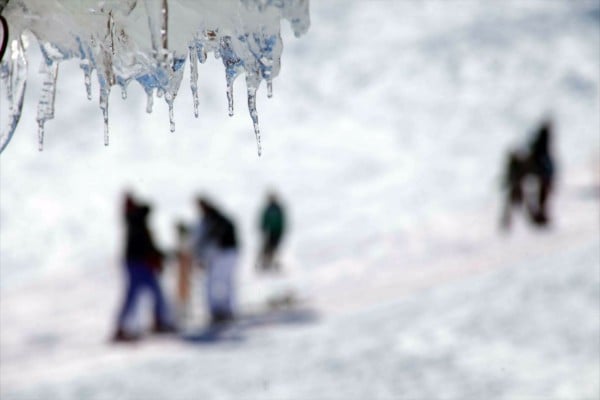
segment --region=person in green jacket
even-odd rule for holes
[[[285,232],[285,217],[283,209],[275,194],[270,192],[267,199],[267,203],[261,215],[260,222],[260,230],[262,238],[262,246],[258,264],[258,268],[264,271],[275,271],[279,270],[279,264],[276,258],[278,249]]]

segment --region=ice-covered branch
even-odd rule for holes
[[[198,117],[198,63],[203,63],[210,52],[223,61],[229,114],[233,115],[233,83],[240,74],[245,74],[249,109],[260,155],[260,137],[256,107],[255,94],[263,80],[267,82],[268,95],[271,95],[272,81],[279,73],[282,44],[280,33],[280,19],[288,19],[297,37],[307,31],[309,24],[309,0],[83,0],[75,2],[67,0],[10,0],[2,12],[10,26],[9,48],[0,66],[0,75],[8,108],[8,119],[1,122],[0,151],[4,149],[10,140],[19,120],[25,91],[27,70],[26,38],[23,34],[27,31],[35,36],[41,48],[44,59],[42,69],[45,78],[38,108],[39,144],[42,149],[45,122],[54,116],[55,85],[60,62],[77,58],[83,71],[86,94],[91,99],[91,77],[95,70],[99,88],[99,104],[105,123],[105,144],[108,144],[109,124],[109,95],[113,86],[119,85],[124,99],[127,94],[127,87],[132,80],[138,82],[148,95],[147,111],[151,113],[154,95],[164,98],[169,107],[171,132],[175,130],[173,107],[183,76],[184,65],[189,62],[191,74],[190,85],[193,96],[193,114]]]

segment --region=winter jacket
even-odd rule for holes
[[[279,239],[283,234],[285,228],[285,224],[283,212],[282,208],[275,202],[271,202],[267,207],[263,213],[261,220],[261,231],[266,235],[273,238]]]
[[[162,268],[163,254],[155,245],[149,229],[147,225],[147,219],[150,209],[146,206],[139,206],[127,212],[125,217],[126,221],[126,235],[125,260],[129,262],[131,261],[140,262],[155,270],[159,270]]]

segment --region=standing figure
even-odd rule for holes
[[[177,295],[179,319],[184,320],[189,313],[189,307],[191,287],[192,269],[192,251],[190,243],[190,229],[182,222],[178,222],[176,225],[177,239],[177,247],[175,251],[175,256],[177,267]]]
[[[535,136],[530,146],[529,167],[529,173],[534,177],[537,184],[535,197],[530,202],[532,221],[538,225],[545,225],[549,222],[548,207],[548,199],[554,185],[555,166],[553,157],[550,150],[553,127],[551,120],[547,119],[542,123]]]
[[[260,229],[262,240],[262,247],[258,263],[258,267],[265,271],[275,270],[279,270],[279,264],[276,258],[278,249],[285,231],[285,218],[283,209],[274,193],[268,195],[267,203],[261,215],[260,224]]]
[[[124,261],[127,278],[127,286],[124,301],[118,315],[116,331],[113,337],[113,341],[130,341],[138,339],[138,335],[127,331],[126,326],[127,319],[135,312],[137,302],[140,294],[144,289],[151,292],[154,302],[154,322],[153,331],[157,333],[174,331],[173,326],[170,321],[168,309],[158,279],[158,275],[162,268],[163,255],[155,245],[150,231],[147,224],[147,220],[151,210],[150,206],[137,203],[129,193],[125,197],[124,213],[126,232],[126,237]]]
[[[238,261],[238,247],[234,225],[231,220],[224,215],[206,198],[200,197],[197,200],[197,207],[202,217],[196,228],[193,241],[196,260],[206,270],[206,296],[212,323],[219,323],[234,319],[234,276]]]
[[[527,160],[525,156],[518,151],[511,151],[508,156],[505,169],[505,173],[502,184],[506,192],[504,205],[501,222],[502,228],[507,230],[510,229],[512,222],[512,208],[523,206],[524,194],[523,190],[524,180],[527,170]]]

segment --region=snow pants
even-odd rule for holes
[[[238,258],[238,252],[234,249],[229,249],[225,250],[218,250],[210,257],[210,261],[208,267],[206,282],[206,287],[207,301],[211,317],[216,321],[226,319],[232,318],[234,314],[234,274],[236,269]]]
[[[140,293],[144,290],[149,290],[153,298],[154,304],[154,316],[156,324],[167,326],[171,323],[166,302],[159,283],[154,271],[148,266],[143,263],[134,261],[127,261],[126,266],[128,281],[124,302],[119,314],[117,323],[119,328],[124,329],[128,318],[135,313],[136,306]]]

